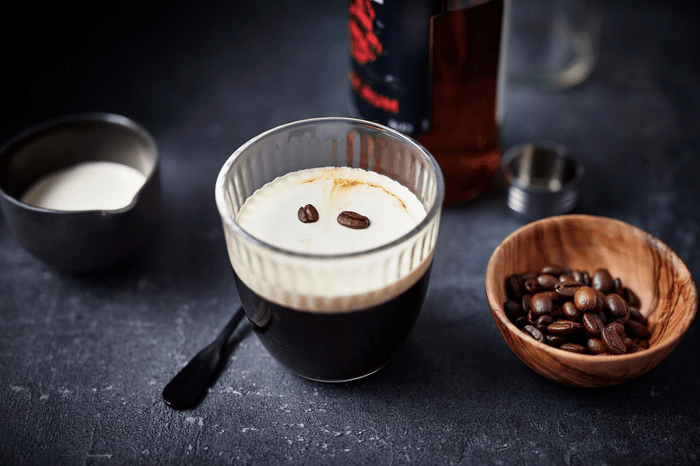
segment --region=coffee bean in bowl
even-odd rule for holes
[[[591,277],[586,271],[559,268],[553,273],[554,267],[548,266],[539,271],[511,275],[505,279],[504,287],[508,300],[502,305],[512,323],[537,340],[562,350],[585,354],[601,354],[616,355],[641,351],[647,348],[650,334],[646,326],[646,319],[638,310],[640,301],[632,290],[623,286],[619,278],[613,281],[609,272],[603,268],[597,269],[593,276],[605,276],[607,281],[591,283],[586,277]],[[540,286],[533,289],[533,296],[521,284],[533,279],[537,280]]]
[[[583,387],[611,386],[634,379],[654,368],[678,345],[689,329],[697,308],[697,290],[691,274],[678,256],[662,242],[639,228],[611,218],[582,215],[564,215],[544,219],[528,224],[511,234],[497,247],[488,263],[485,278],[486,293],[494,322],[509,347],[526,365],[541,375],[564,384]],[[572,339],[569,335],[583,335],[600,332],[600,338]],[[519,303],[512,298],[519,292],[521,297]],[[528,313],[521,312],[527,305]],[[556,284],[549,276],[558,279]],[[587,290],[576,284],[584,284]]]

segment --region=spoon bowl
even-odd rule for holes
[[[167,384],[162,393],[162,397],[165,403],[176,409],[183,409],[191,405],[197,400],[220,365],[222,353],[231,334],[245,314],[242,307],[239,307],[230,320],[214,341],[195,355],[185,367]]]

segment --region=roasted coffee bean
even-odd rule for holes
[[[627,304],[620,296],[615,293],[609,293],[605,298],[604,302],[606,311],[610,314],[613,319],[619,322],[624,323],[629,319],[630,312]]]
[[[543,291],[539,293],[541,294],[548,297],[554,302],[556,302],[560,300],[561,298],[559,294],[558,294],[554,291]]]
[[[506,315],[510,320],[514,320],[523,315],[522,307],[517,302],[513,301],[506,301],[503,305],[503,309]]]
[[[527,317],[523,316],[522,316],[520,317],[519,317],[513,322],[516,327],[521,330],[524,326],[529,324]]]
[[[630,307],[634,307],[637,308],[641,307],[641,302],[638,296],[632,290],[628,288],[624,288],[624,292],[622,296],[628,304]]]
[[[599,338],[602,330],[604,328],[604,324],[600,318],[596,313],[592,312],[588,312],[583,315],[582,320],[582,325],[586,332],[592,336],[592,337]]]
[[[568,319],[572,321],[576,321],[580,320],[582,313],[576,307],[573,302],[567,301],[562,305],[563,315]]]
[[[551,346],[558,347],[567,342],[567,338],[563,336],[559,336],[550,334],[545,334],[545,342]]]
[[[587,349],[583,346],[572,342],[566,342],[559,346],[560,349],[567,351],[576,353],[583,354],[587,353]]]
[[[369,227],[370,223],[369,219],[362,215],[352,211],[342,211],[337,218],[338,223],[348,228],[355,229],[364,229]]]
[[[542,332],[543,332],[543,335],[547,329],[548,325],[552,324],[554,321],[554,317],[553,317],[549,315],[544,315],[540,317],[539,317],[535,323],[536,328]]]
[[[569,270],[563,267],[557,266],[546,266],[541,269],[539,273],[542,274],[548,274],[552,275],[557,276],[565,274],[569,272]]]
[[[595,292],[591,287],[583,286],[576,290],[573,298],[575,306],[582,312],[586,312],[595,309],[596,305],[596,300],[597,298]]]
[[[622,324],[626,324],[629,320],[630,316],[629,311],[621,317],[615,318],[613,320]]]
[[[578,331],[580,331],[582,327],[580,323],[566,320],[558,320],[546,326],[548,333],[555,335],[562,336],[566,336]]]
[[[608,324],[607,323],[606,327],[610,327],[614,328],[614,329],[618,335],[622,336],[625,332],[625,330],[624,325],[618,322],[612,322]]]
[[[592,277],[584,270],[575,270],[549,266],[536,273],[530,272],[508,276],[504,284],[508,299],[503,306],[505,314],[516,326],[531,337],[552,346],[571,351],[603,355],[611,355],[635,352],[648,348],[649,331],[646,327],[646,320],[639,311],[639,299],[631,290],[623,286],[621,277],[614,280],[605,268],[598,268]],[[628,301],[635,302],[635,307],[629,306]]]
[[[635,336],[642,338],[649,338],[651,335],[645,325],[635,320],[630,320],[625,323],[625,328],[628,333]]]
[[[573,297],[577,290],[583,286],[577,283],[560,283],[556,284],[554,289],[557,294],[562,298],[569,298]]]
[[[545,291],[544,290],[539,283],[536,278],[531,278],[524,280],[524,287],[527,292],[534,295],[540,292]]]
[[[563,309],[562,307],[558,306],[555,305],[549,315],[550,315],[556,318],[562,317],[564,316]]]
[[[612,288],[613,292],[621,296],[622,298],[624,295],[624,288],[623,286],[620,278],[616,278],[613,282],[613,286]]]
[[[589,351],[594,354],[601,354],[607,352],[607,348],[601,340],[597,338],[591,338],[586,341],[586,346]]]
[[[569,273],[567,273],[563,275],[559,275],[558,279],[559,283],[563,283],[565,285],[577,285],[575,284],[581,285],[581,283],[577,282],[573,275]]]
[[[595,290],[596,296],[597,297],[596,302],[596,312],[604,312],[604,304],[605,294],[598,290]]]
[[[646,325],[646,319],[641,313],[638,308],[630,306],[629,305],[630,316],[630,320],[634,320],[645,325]]]
[[[575,270],[572,273],[573,278],[579,283],[580,283],[585,286],[590,286],[590,277],[587,271]]]
[[[531,308],[526,315],[528,322],[534,325],[534,324],[536,321],[540,316],[541,315],[536,314]]]
[[[590,275],[587,271],[583,271],[582,274],[582,283],[586,286],[591,286],[592,280]]]
[[[538,282],[544,289],[549,290],[554,290],[556,285],[558,284],[558,280],[555,276],[548,274],[542,274],[537,277]]]
[[[522,328],[523,332],[527,334],[536,340],[542,342],[544,342],[544,337],[542,333],[542,332],[535,327],[531,325],[526,325]]]
[[[517,274],[512,274],[506,278],[505,285],[506,293],[510,300],[514,300],[515,301],[520,300],[524,292],[523,289],[523,285],[522,281]]]
[[[605,327],[602,332],[602,340],[604,344],[608,351],[612,354],[622,354],[626,352],[626,347],[623,342],[620,336],[615,329],[613,324],[612,324]]]
[[[551,296],[545,293],[538,293],[532,296],[530,307],[532,312],[539,316],[551,313],[554,307],[552,301]]]
[[[603,268],[598,268],[594,273],[592,279],[592,287],[606,294],[609,292],[613,285],[613,280],[608,270]]]
[[[307,204],[307,205],[300,207],[298,211],[298,219],[303,223],[312,223],[318,221],[319,215],[317,210],[312,204]]]

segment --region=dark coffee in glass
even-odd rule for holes
[[[251,140],[234,153],[221,170],[216,187],[216,198],[224,229],[236,286],[246,314],[262,344],[279,363],[298,375],[314,380],[332,382],[353,380],[378,371],[393,358],[413,328],[427,292],[444,190],[441,172],[432,156],[413,140],[383,126],[359,120],[340,118],[322,118],[291,123],[271,130]],[[411,220],[400,229],[396,227],[407,215]],[[316,189],[323,179],[330,185]]]
[[[430,273],[430,267],[416,283],[398,296],[384,303],[361,310],[337,312],[300,311],[273,303],[258,295],[244,284],[234,272],[236,286],[243,306],[255,332],[267,350],[281,363],[299,375],[313,380],[328,381],[344,381],[356,379],[373,373],[385,366],[393,357],[409,335],[419,314],[428,288]],[[326,348],[322,352],[317,348]]]

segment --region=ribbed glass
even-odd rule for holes
[[[275,303],[297,309],[329,312],[362,309],[387,301],[413,285],[426,271],[431,263],[438,232],[444,189],[442,174],[433,157],[421,146],[411,139],[387,127],[360,120],[345,118],[320,118],[290,123],[270,130],[252,139],[236,151],[222,167],[216,183],[216,203],[222,219],[230,262],[239,278],[257,294]],[[358,253],[330,255],[308,254],[284,250],[258,240],[240,228],[235,218],[246,199],[265,184],[287,173],[304,169],[328,166],[344,166],[367,169],[388,176],[410,189],[423,204],[428,215],[419,225],[402,237],[386,245]]]

